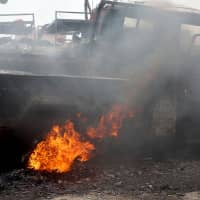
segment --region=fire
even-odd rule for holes
[[[49,133],[45,139],[36,146],[36,148],[31,155],[28,162],[28,168],[36,170],[52,172],[53,171],[60,173],[66,172],[70,171],[73,164],[76,159],[82,162],[86,161],[90,158],[91,152],[95,149],[94,145],[88,142],[82,141],[79,133],[75,130],[74,125],[71,121],[67,121],[63,127],[59,126],[54,126]]]
[[[70,171],[73,165],[74,161],[79,160],[80,162],[84,162],[88,161],[91,156],[92,151],[95,150],[95,146],[91,143],[87,141],[82,140],[80,135],[75,129],[74,123],[68,119],[64,126],[59,126],[57,125],[53,127],[44,140],[37,144],[36,148],[32,153],[29,158],[28,164],[28,168],[36,170],[61,173]],[[119,135],[119,131],[122,126],[123,122],[126,118],[130,118],[134,117],[134,113],[129,111],[127,106],[117,104],[112,106],[111,110],[106,114],[101,116],[98,123],[96,127],[91,126],[86,129],[86,133],[81,136],[85,136],[91,139],[102,139],[108,137],[116,137]],[[77,113],[77,117],[80,121],[85,122],[89,120],[83,116],[82,117],[82,113]]]
[[[93,139],[97,138],[98,139],[102,139],[108,137],[116,137],[119,135],[119,131],[122,126],[123,120],[126,118],[132,118],[134,115],[134,113],[128,110],[128,107],[123,105],[116,104],[112,106],[111,111],[107,113],[107,114],[100,117],[100,120],[96,128],[92,127],[89,127],[87,131],[87,135],[91,138]]]

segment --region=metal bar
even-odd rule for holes
[[[85,14],[85,12],[79,12],[65,11],[56,11],[57,15],[59,13],[65,13],[68,14],[66,13],[71,14]],[[89,12],[86,14],[91,14]]]
[[[58,14],[77,14],[88,15],[92,14],[90,12],[86,13],[87,12],[80,12],[66,11],[55,11],[55,18],[56,20],[59,19]]]
[[[32,18],[28,20],[22,19],[22,22],[21,23],[25,24],[23,25],[29,24],[32,31],[31,31],[32,33],[35,26],[35,17],[34,13],[16,13],[14,14],[0,14],[0,18],[3,17],[11,17],[22,16],[26,17],[24,16],[29,16]],[[1,26],[2,25],[6,25],[11,26],[15,24],[15,21],[17,24],[17,21],[13,20],[11,21],[7,20],[7,21],[5,20],[4,20],[0,21]],[[13,33],[17,35],[23,34],[21,33]],[[2,34],[4,34],[7,32],[5,31],[6,32],[1,32],[0,34],[4,33]],[[11,34],[12,30],[11,32],[8,33]]]
[[[57,23],[58,15],[59,11],[55,11],[55,21],[56,25],[55,23],[56,27],[56,32],[54,36],[54,46],[56,46],[57,39],[58,31],[58,27]]]
[[[107,0],[103,0],[100,4],[104,5],[108,4],[115,5],[119,5],[127,6],[130,7],[128,6],[132,7],[130,6],[140,5],[136,2],[132,2],[134,3],[130,2],[132,3],[128,2],[130,3],[126,2],[122,2],[114,1]]]
[[[11,16],[9,17],[14,16],[31,16],[32,18],[32,20],[23,20],[24,23],[29,23],[33,25],[35,25],[35,17],[34,13],[17,13],[15,14],[0,14],[0,17],[7,17]]]
[[[17,13],[15,14],[0,14],[0,16],[34,16],[34,13]]]
[[[0,21],[0,24],[12,24],[16,22],[14,21],[15,22],[12,21]],[[34,24],[34,21],[23,21],[20,23],[27,24]]]

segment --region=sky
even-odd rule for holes
[[[35,13],[36,23],[38,25],[42,25],[48,23],[50,23],[54,18],[54,14],[56,10],[69,11],[83,11],[84,5],[84,0],[8,0],[8,3],[4,5],[0,5],[0,13],[13,13],[28,12]],[[168,2],[174,2],[177,4],[186,5],[191,7],[198,8],[200,9],[200,0],[168,0]],[[100,0],[90,0],[90,1],[94,8],[95,6],[99,1]],[[155,0],[158,1],[163,1],[161,0]]]

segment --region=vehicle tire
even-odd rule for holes
[[[162,95],[154,101],[151,111],[150,117],[151,117],[149,125],[149,127],[151,138],[152,154],[153,158],[157,159],[158,160],[162,160],[168,157],[173,153],[175,149],[176,133],[176,100],[175,95],[171,95],[165,94],[166,95]]]

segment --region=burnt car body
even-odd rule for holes
[[[41,66],[35,71],[23,70],[24,72],[5,72],[0,74],[1,114],[1,135],[4,139],[6,127],[13,130],[12,135],[28,146],[23,152],[27,152],[34,145],[34,141],[42,138],[53,124],[73,117],[75,112],[83,112],[92,118],[98,118],[99,114],[107,109],[114,103],[123,103],[142,110],[134,120],[138,122],[134,131],[133,123],[125,130],[130,133],[124,144],[133,150],[135,145],[143,146],[154,153],[155,147],[162,151],[174,150],[170,145],[176,141],[176,148],[181,146],[185,149],[189,141],[198,139],[199,109],[198,66],[198,49],[194,43],[198,37],[196,33],[185,40],[187,44],[179,43],[182,25],[200,27],[200,13],[194,10],[172,7],[168,8],[136,3],[125,3],[110,1],[101,1],[94,18],[90,42],[81,49],[73,60],[65,55],[62,60],[67,59],[65,72],[71,72],[66,75],[57,68],[52,72],[46,63],[48,56],[34,55],[35,59],[30,60],[24,65],[28,67]],[[10,138],[2,146],[12,151],[8,144]],[[53,66],[58,65],[57,60]],[[52,66],[51,57],[49,61]]]
[[[158,6],[146,3],[127,3],[107,1],[102,1],[97,10],[95,23],[92,38],[92,44],[97,57],[101,57],[101,63],[97,70],[104,75],[105,71],[112,76],[119,76],[129,78],[132,86],[132,100],[133,104],[141,106],[144,110],[142,120],[142,126],[147,126],[148,134],[155,139],[156,148],[162,151],[167,151],[171,148],[174,154],[174,149],[171,144],[175,142],[174,146],[185,149],[193,147],[198,150],[199,134],[198,135],[199,125],[199,109],[198,111],[199,97],[198,79],[199,69],[198,59],[199,51],[198,44],[200,20],[200,13],[198,10],[181,7],[161,5]],[[168,150],[164,147],[167,142]],[[102,54],[102,48],[104,53]]]

